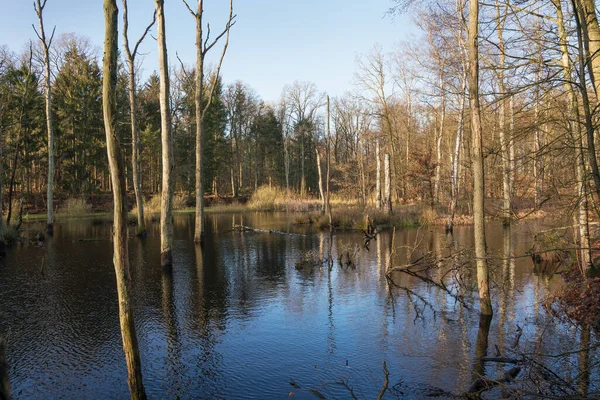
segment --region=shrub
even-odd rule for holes
[[[144,201],[144,210],[145,214],[156,214],[160,213],[161,209],[161,195],[160,193],[151,197],[149,201]],[[183,194],[175,194],[173,197],[173,210],[179,210],[187,208],[188,202],[188,196]],[[137,215],[137,204],[133,206],[129,214]]]
[[[19,236],[19,231],[17,230],[15,226],[11,225],[12,226],[7,226],[3,225],[2,229],[0,231],[0,237],[4,243],[8,246],[9,246],[15,243],[18,239],[20,235]]]
[[[253,210],[260,211],[271,211],[275,210],[275,205],[277,199],[285,196],[285,193],[280,189],[273,187],[264,185],[266,186],[262,186],[255,191],[248,203],[248,207]]]
[[[65,200],[57,213],[71,217],[78,217],[86,215],[91,213],[92,207],[85,199],[77,198],[70,198]]]

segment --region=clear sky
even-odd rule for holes
[[[320,89],[335,97],[351,89],[356,56],[367,52],[378,42],[385,51],[391,51],[398,42],[408,40],[415,29],[408,14],[393,18],[385,14],[392,4],[391,0],[233,0],[238,23],[232,28],[229,47],[222,70],[225,83],[240,80],[251,86],[266,102],[279,99],[283,86],[296,80],[314,82]],[[73,32],[88,37],[101,49],[103,38],[103,9],[101,0],[47,0],[45,11],[45,23],[48,31],[55,25],[57,34]],[[195,21],[180,0],[165,0],[165,8],[169,64],[179,64],[174,54],[177,54],[187,66],[195,63]],[[38,23],[31,0],[7,1],[0,16],[0,43],[8,45],[14,52],[24,50],[27,40],[36,38],[31,25]],[[135,42],[151,18],[154,8],[153,0],[129,0],[130,28],[130,41]],[[229,0],[205,0],[205,20],[210,23],[213,36],[223,29],[228,13]],[[157,69],[156,41],[149,37],[141,48],[143,54],[143,77]],[[208,62],[215,62],[221,50],[217,45],[208,56]],[[196,2],[191,0],[189,5],[195,8]]]

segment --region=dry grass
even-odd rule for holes
[[[58,214],[65,216],[72,217],[80,217],[88,215],[92,213],[92,205],[88,203],[85,199],[77,198],[70,198],[65,200],[58,211]]]
[[[144,213],[150,215],[155,214],[159,214],[161,210],[161,194],[156,194],[147,201],[144,201]],[[188,196],[184,194],[175,194],[173,197],[173,210],[182,210],[188,207]],[[137,205],[134,205],[129,214],[137,215]]]

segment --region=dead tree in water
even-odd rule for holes
[[[38,17],[40,29],[39,32],[34,28],[42,46],[44,54],[45,76],[45,106],[48,141],[48,165],[47,198],[47,232],[52,235],[53,231],[54,217],[53,214],[53,188],[55,167],[54,158],[54,130],[52,112],[51,68],[50,63],[50,49],[55,31],[55,27],[48,39],[44,31],[43,12],[47,0],[36,0],[34,4],[34,8]]]
[[[159,59],[160,91],[161,131],[162,165],[162,182],[161,205],[160,227],[161,247],[161,265],[166,268],[171,268],[172,264],[173,220],[174,159],[173,140],[171,125],[171,114],[169,98],[170,94],[170,83],[165,29],[164,0],[155,0],[158,33],[157,36]]]
[[[196,166],[195,170],[196,196],[196,208],[194,242],[198,243],[202,243],[204,235],[204,191],[203,168],[203,157],[204,127],[205,119],[213,98],[213,94],[218,80],[222,64],[229,42],[229,35],[231,28],[235,23],[235,16],[233,13],[233,0],[230,0],[230,4],[229,17],[225,28],[213,41],[209,43],[210,33],[210,26],[208,26],[206,37],[204,37],[203,28],[203,0],[198,0],[196,12],[191,8],[185,0],[183,2],[196,21],[196,56],[195,89],[196,143]],[[225,35],[225,41],[221,55],[219,59],[212,84],[207,94],[207,100],[203,102],[204,90],[204,63],[206,55],[217,43]]]
[[[117,96],[118,24],[117,20],[118,12],[116,0],[104,0],[105,22],[105,36],[103,70],[103,110],[108,158],[113,191],[114,211],[114,234],[113,238],[114,250],[113,260],[116,277],[121,332],[128,373],[128,383],[132,399],[146,399],[142,378],[142,372],[131,300],[129,296],[130,275],[129,266],[125,176],[124,164],[117,132]]]
[[[132,162],[133,182],[136,201],[138,225],[138,236],[147,236],[144,217],[144,207],[142,193],[141,164],[141,142],[137,120],[137,90],[135,64],[135,58],[138,52],[138,48],[156,21],[156,12],[152,21],[147,27],[143,34],[136,43],[132,51],[130,48],[128,36],[128,13],[127,0],[122,0],[123,6],[123,34],[125,54],[129,72],[128,80],[130,113],[130,118],[132,137]]]

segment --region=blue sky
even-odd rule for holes
[[[398,42],[407,40],[416,32],[409,15],[390,17],[385,14],[393,3],[389,0],[233,0],[238,23],[232,29],[229,48],[222,70],[225,82],[241,80],[252,87],[265,101],[277,101],[283,86],[296,80],[313,82],[323,91],[335,96],[351,90],[356,56],[367,53],[377,42],[387,51],[391,51]],[[100,47],[103,39],[103,12],[101,0],[47,0],[45,23],[49,31],[56,24],[57,34],[72,32],[88,37]],[[169,63],[178,64],[175,53],[187,64],[192,65],[195,59],[195,21],[180,0],[165,0],[165,7]],[[38,24],[32,5],[33,1],[20,0],[7,3],[0,17],[0,43],[7,44],[13,51],[21,51],[29,39],[36,37],[30,24]],[[130,32],[132,39],[142,33],[154,10],[154,2],[150,0],[129,0]],[[211,30],[215,34],[222,29],[227,18],[229,1],[225,0],[205,0],[205,20],[211,24]],[[142,47],[144,77],[157,68],[156,43],[151,37]],[[215,46],[207,59],[214,63],[221,49]],[[195,0],[190,0],[190,6],[195,7]]]

